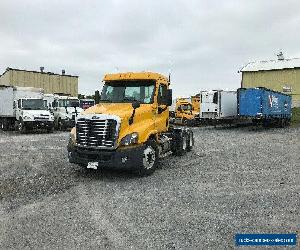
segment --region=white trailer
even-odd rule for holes
[[[237,118],[237,91],[212,90],[213,91],[203,91],[201,94],[200,114],[200,118],[202,122],[215,122],[219,123],[224,122],[229,122]]]
[[[44,105],[43,96],[43,89],[30,87],[22,87],[4,86],[0,86],[0,128],[4,130],[12,130],[16,128],[21,132],[26,132],[24,131],[40,128],[45,128],[48,132],[52,132],[54,123],[54,118],[47,109]]]
[[[59,130],[64,130],[68,128],[71,128],[75,126],[75,119],[83,110],[83,109],[79,107],[79,99],[76,97],[67,96],[63,96],[55,94],[44,94],[44,99],[46,106],[50,109],[54,116],[55,122],[54,120],[55,128]]]

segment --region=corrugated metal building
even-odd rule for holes
[[[42,66],[39,71],[31,71],[11,68],[7,68],[5,72],[0,76],[0,86],[11,86],[32,87],[43,88],[45,93],[57,93],[66,95],[77,96],[78,94],[78,76],[66,75],[63,69],[62,74],[58,74],[50,72],[44,72],[44,68]]]
[[[293,107],[300,107],[300,58],[288,59],[284,59],[281,52],[278,56],[278,60],[262,61],[249,63],[241,69],[242,75],[241,87],[247,88],[252,87],[265,87],[270,89],[288,94],[292,96]]]

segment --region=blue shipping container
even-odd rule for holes
[[[267,119],[276,119],[280,118],[289,119],[291,118],[291,104],[292,100],[291,96],[278,92],[264,88],[260,87],[261,88],[247,88],[249,89],[242,88],[238,89],[238,95],[237,93],[238,103],[238,115],[242,117],[254,118]]]

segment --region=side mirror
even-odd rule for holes
[[[166,100],[166,104],[167,106],[171,106],[172,104],[172,89],[168,89],[167,92]]]
[[[182,111],[182,107],[181,109],[180,105],[177,109],[178,111]]]
[[[133,109],[136,109],[140,107],[140,102],[136,101],[135,100],[132,104]]]

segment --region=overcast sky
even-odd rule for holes
[[[79,75],[79,93],[90,94],[103,87],[101,81],[105,73],[120,71],[156,71],[166,74],[171,70],[172,84],[175,96],[186,96],[198,93],[200,90],[217,88],[228,89],[239,88],[241,77],[237,72],[247,62],[259,60],[276,59],[276,53],[282,49],[286,58],[300,57],[300,0],[246,0],[227,1],[213,0],[162,0],[158,1],[130,0],[91,1],[61,0],[0,0],[0,70],[1,74],[7,66],[38,71],[40,66],[44,66],[46,71],[60,73],[63,68],[67,74]]]

